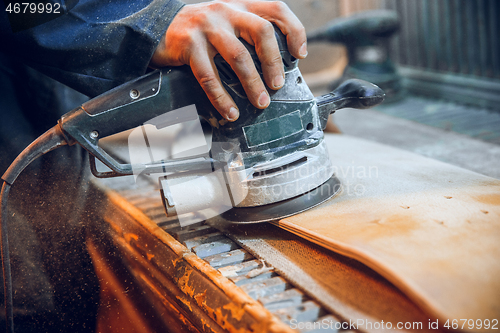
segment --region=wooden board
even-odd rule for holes
[[[475,326],[471,331],[492,331],[484,328],[484,321],[500,320],[500,181],[444,163],[394,148],[343,135],[326,135],[331,160],[343,185],[342,193],[321,206],[275,223],[281,227],[322,246],[366,264],[389,280],[432,317],[439,320],[439,325],[452,324],[455,318],[459,330],[469,330],[468,324],[463,325],[463,319],[483,320],[483,327]]]

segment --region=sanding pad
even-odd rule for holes
[[[334,175],[320,186],[310,191],[298,196],[278,202],[266,205],[255,207],[235,207],[221,214],[221,217],[229,223],[245,224],[265,222],[277,220],[297,214],[312,208],[324,202],[338,194],[341,188],[341,181]]]

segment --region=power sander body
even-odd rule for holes
[[[59,123],[69,143],[78,143],[90,153],[92,171],[96,177],[110,177],[134,174],[138,170],[147,174],[159,174],[163,200],[168,215],[179,215],[185,212],[172,194],[166,180],[206,173],[207,168],[212,171],[221,170],[219,178],[220,187],[213,191],[227,191],[231,207],[223,209],[224,217],[233,222],[258,222],[281,218],[312,207],[334,195],[340,188],[325,146],[323,131],[330,114],[343,107],[367,108],[383,102],[384,92],[375,85],[359,80],[349,80],[327,95],[315,98],[300,73],[297,60],[287,51],[286,38],[277,28],[276,34],[285,69],[285,84],[279,91],[269,90],[272,103],[264,110],[257,109],[249,102],[236,75],[222,57],[216,56],[215,61],[222,83],[239,108],[240,116],[236,122],[227,122],[213,107],[188,66],[160,69],[122,85],[87,102],[63,116]],[[212,129],[212,145],[208,154],[194,158],[184,158],[174,162],[165,160],[155,161],[140,166],[120,163],[99,146],[99,139],[143,125],[152,119],[161,119],[151,124],[159,128],[194,119],[187,113],[174,111],[195,104],[198,117],[205,120]],[[242,40],[250,53],[258,71],[262,74],[259,60],[253,47]],[[112,170],[99,173],[95,165],[95,157]],[[326,184],[328,188],[316,193],[310,192]]]
[[[7,199],[11,186],[27,165],[40,156],[63,145],[79,144],[90,153],[91,171],[98,177],[108,177],[143,174],[158,175],[167,215],[177,217],[182,227],[181,217],[189,214],[190,201],[194,199],[190,192],[199,192],[197,198],[204,199],[201,206],[196,209],[222,215],[227,221],[239,223],[261,222],[278,219],[310,208],[333,196],[339,188],[323,139],[323,132],[330,114],[343,107],[367,108],[382,102],[385,93],[376,86],[360,80],[347,81],[330,94],[315,99],[304,81],[297,66],[297,62],[287,50],[285,37],[277,29],[276,34],[286,72],[285,86],[277,91],[269,91],[272,103],[264,110],[255,109],[248,100],[237,77],[225,61],[218,55],[214,59],[224,86],[237,104],[240,111],[240,118],[234,122],[225,121],[213,107],[195,78],[189,67],[163,68],[124,84],[87,102],[64,115],[57,125],[47,131],[24,150],[1,177],[4,181],[0,194],[0,231],[7,331],[14,332],[13,293],[7,226]],[[212,144],[207,154],[172,160],[161,159],[138,165],[119,163],[98,144],[102,138],[139,127],[143,131],[146,124],[161,128],[203,118],[212,128]],[[243,41],[252,56],[257,69],[261,71],[257,55],[253,47]],[[191,189],[185,179],[196,185],[206,184],[211,195],[206,195],[200,187]],[[96,166],[96,157],[112,171],[99,172]],[[188,198],[182,203],[174,194],[179,187]],[[182,111],[194,104],[197,114]],[[147,147],[148,137],[144,136],[143,141]]]

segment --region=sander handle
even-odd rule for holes
[[[207,98],[188,66],[182,66],[173,68],[162,68],[119,86],[87,102],[65,114],[58,122],[63,131],[69,144],[78,143],[90,153],[91,169],[95,176],[103,178],[134,174],[134,165],[120,163],[99,146],[99,139],[141,126],[153,118],[157,118],[168,113],[167,122],[154,124],[158,129],[164,127],[191,120],[192,116],[181,112],[171,112],[187,106],[195,104],[197,108],[198,117],[205,119],[211,124],[217,124],[221,117]],[[98,172],[95,166],[95,157],[113,171],[110,172]],[[175,169],[193,169],[193,161],[186,161],[183,166],[176,164]],[[151,170],[173,167],[166,162],[161,165],[149,166]],[[210,164],[210,160],[205,161]]]
[[[344,82],[333,91],[327,94],[315,98],[317,105],[321,129],[325,130],[329,115],[334,113],[337,110],[343,108],[367,109],[377,105],[383,102],[385,97],[384,91],[376,85],[363,80],[355,79],[351,79]]]

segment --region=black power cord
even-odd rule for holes
[[[1,252],[3,270],[6,324],[6,333],[14,333],[13,302],[13,287],[11,273],[9,244],[8,239],[8,223],[7,202],[10,189],[12,185],[22,171],[33,161],[42,155],[63,145],[67,145],[70,140],[67,140],[59,124],[58,124],[43,134],[29,145],[14,161],[9,167],[2,177],[4,181],[0,195],[0,219],[1,217],[0,230]]]

